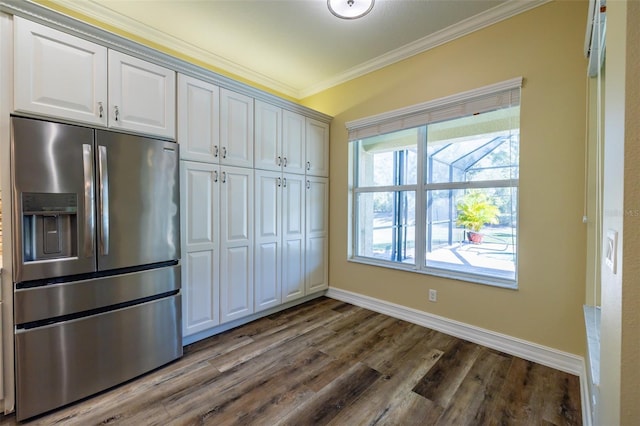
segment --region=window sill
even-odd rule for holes
[[[513,281],[504,281],[482,276],[454,272],[452,271],[435,269],[423,270],[417,269],[415,265],[390,262],[378,261],[360,257],[351,257],[346,260],[350,262],[389,269],[398,270],[420,274],[433,276],[465,282],[472,283],[513,290],[518,290],[517,282]]]

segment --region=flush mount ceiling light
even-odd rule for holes
[[[362,17],[369,13],[373,8],[375,0],[327,0],[327,4],[330,11],[334,15],[343,19],[354,19]]]

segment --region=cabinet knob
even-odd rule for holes
[[[223,171],[222,174],[222,183],[226,183],[226,172]]]
[[[218,181],[218,171],[216,170],[214,170],[214,182],[217,183]]]
[[[306,188],[309,189],[310,189],[310,180],[307,180],[306,183]]]
[[[223,160],[225,157],[226,159],[227,151],[226,147],[222,147],[222,156]]]
[[[277,187],[280,187],[281,185],[281,178],[278,177],[276,181],[277,185]]]
[[[308,172],[311,168],[311,166],[310,161],[307,161],[306,166],[307,166],[306,169]]]
[[[276,164],[277,162],[277,166],[281,166],[282,164],[282,158],[283,157],[279,156],[277,158]]]
[[[104,108],[103,109],[103,104],[102,102],[98,102],[99,110],[99,118],[103,118]]]
[[[114,106],[115,121],[119,121],[119,108],[118,106]]]
[[[286,188],[287,186],[287,179],[285,178],[283,178],[283,187]]]
[[[217,145],[215,145],[214,148],[214,157],[216,157],[217,158],[219,154],[219,149]]]

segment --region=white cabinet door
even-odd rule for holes
[[[329,124],[312,119],[306,117],[306,171],[307,175],[329,177]]]
[[[28,112],[98,125],[107,126],[107,48],[16,16],[14,16],[14,107],[16,111]]]
[[[254,246],[253,235],[254,214],[253,205],[253,187],[254,181],[253,170],[235,167],[220,167],[220,184],[221,206],[220,214],[221,228],[220,276],[221,284],[221,323],[243,317],[253,312],[253,272],[254,268],[253,261]]]
[[[214,163],[218,162],[219,148],[219,125],[220,121],[219,94],[219,87],[179,73],[178,78],[178,136],[177,140],[180,145],[180,158],[184,159]]]
[[[305,174],[305,116],[284,110],[283,113],[283,141],[282,145],[283,171],[289,173],[294,173]]]
[[[165,68],[109,49],[108,71],[109,79],[109,126],[120,129],[129,130],[175,139],[175,113],[176,103],[175,72]]]
[[[221,164],[236,166],[253,168],[254,136],[254,111],[253,98],[222,88],[220,90],[220,106],[221,110],[220,119],[220,146],[221,144],[220,160]]]
[[[182,273],[183,335],[187,336],[219,324],[219,214],[219,175],[218,166],[203,163],[180,161],[181,177],[182,259]]]
[[[308,294],[328,288],[328,212],[329,190],[327,178],[313,177],[307,176],[306,181],[306,232],[305,275],[306,293]]]
[[[281,224],[282,210],[281,206],[282,178],[279,172],[256,170],[255,175],[255,265],[255,310],[257,311],[278,305],[281,301],[281,268],[282,260],[281,256],[282,240]]]
[[[255,161],[255,168],[258,169],[280,171],[282,167],[282,108],[257,100],[255,102],[255,145],[254,149]]]
[[[289,302],[305,295],[305,179],[304,175],[284,174],[282,182],[282,302]]]

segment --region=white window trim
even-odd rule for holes
[[[521,76],[506,81],[407,107],[352,121],[346,123],[350,142],[373,136],[379,135],[481,112],[493,110],[511,105],[515,102],[520,103],[520,90],[523,80]],[[425,205],[427,191],[436,190],[507,187],[519,188],[519,179],[494,180],[465,182],[423,183],[402,185],[355,187],[353,172],[354,145],[349,147],[349,210],[350,214],[348,238],[348,261],[352,262],[401,270],[511,289],[518,289],[518,275],[517,260],[514,280],[448,270],[424,265],[426,247],[419,243],[418,235],[426,235],[426,209],[416,209],[415,216],[416,245],[415,250],[415,264],[407,264],[356,255],[356,245],[355,226],[357,222],[355,208],[356,198],[359,193],[406,191],[415,191],[416,205]],[[424,176],[424,158],[418,158],[418,176]]]

